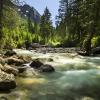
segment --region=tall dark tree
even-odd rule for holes
[[[99,16],[100,18],[100,9],[99,4],[100,6],[100,1],[98,0],[60,0],[59,12],[58,17],[58,22],[59,22],[61,23],[57,24],[57,28],[58,32],[62,34],[66,34],[68,30],[68,36],[70,40],[76,40],[82,45],[83,43],[83,47],[88,55],[91,51],[91,41],[94,36],[97,36],[97,33],[99,33],[99,29],[100,21]],[[67,31],[66,29],[67,27]]]
[[[56,24],[57,28],[56,26],[57,30],[57,33],[62,36],[62,38],[66,36],[66,30],[67,28],[66,27],[67,25],[65,20],[66,16],[66,15],[68,12],[68,0],[60,0],[59,4],[60,2],[60,5],[58,11],[58,16],[56,18]]]
[[[29,9],[28,16],[28,30],[30,33],[34,33],[34,29],[32,24],[31,15],[31,11]]]
[[[40,33],[43,38],[47,41],[47,40],[52,33],[52,28],[53,30],[51,18],[51,14],[48,8],[46,7],[42,16],[41,16],[40,29]]]

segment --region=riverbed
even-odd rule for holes
[[[20,55],[28,55],[32,57],[32,59],[38,59],[44,63],[47,64],[54,66],[55,70],[55,72],[51,73],[46,73],[32,72],[31,69],[28,69],[27,71],[20,75],[16,77],[17,87],[17,88],[13,90],[9,93],[4,93],[0,94],[0,96],[5,96],[9,99],[7,100],[100,100],[100,94],[99,96],[100,86],[100,58],[99,56],[91,57],[86,57],[80,56],[76,53],[41,53],[33,51],[34,50],[30,51],[17,49],[18,50],[14,50]],[[50,60],[51,58],[52,60],[52,61]],[[2,100],[1,98],[0,100]]]

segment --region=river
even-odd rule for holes
[[[55,72],[51,73],[42,73],[34,72],[36,73],[29,71],[32,69],[29,69],[21,75],[16,77],[17,84],[17,88],[11,91],[11,93],[7,94],[1,94],[6,96],[8,99],[9,100],[100,100],[100,61],[100,57],[99,56],[93,57],[86,57],[80,56],[76,54],[66,53],[47,53],[45,54],[41,53],[37,53],[33,51],[21,50],[16,50],[17,53],[23,55],[29,55],[34,59],[39,59],[44,63],[54,66],[55,70]],[[54,61],[49,61],[50,58],[54,59],[52,60]]]

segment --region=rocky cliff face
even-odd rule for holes
[[[18,11],[21,16],[21,17],[26,18],[30,17],[31,21],[38,23],[40,22],[40,15],[37,10],[33,7],[30,6],[26,4],[18,6],[17,5],[17,9]]]

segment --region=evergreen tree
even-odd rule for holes
[[[52,29],[52,27],[51,14],[48,8],[46,7],[42,16],[41,17],[40,28],[40,32],[41,36],[45,39],[44,40],[48,41],[46,40],[50,37],[48,36],[51,36],[53,27]]]
[[[28,30],[30,33],[34,33],[34,30],[31,19],[31,11],[29,11],[28,14]]]
[[[77,43],[81,43],[82,46],[82,43],[85,50],[87,53],[88,55],[91,50],[91,41],[94,36],[98,36],[97,35],[99,32],[100,26],[99,28],[100,18],[99,20],[100,14],[100,9],[99,4],[100,6],[100,1],[98,0],[60,0],[60,4],[59,9],[60,12],[58,16],[58,22],[60,22],[57,27],[58,32],[60,32],[62,34],[66,34],[67,31],[69,32],[68,36],[70,40],[76,40],[80,41]],[[66,29],[67,27],[67,30]]]
[[[37,34],[38,34],[39,30],[39,26],[35,21],[34,24],[34,33]]]
[[[60,3],[59,1],[60,5],[58,11],[58,16],[56,18],[56,23],[57,27],[55,28],[57,28],[57,32],[62,38],[66,36],[67,31],[66,28],[67,30],[66,26],[67,26],[65,19],[66,15],[68,12],[68,0],[60,0]]]

